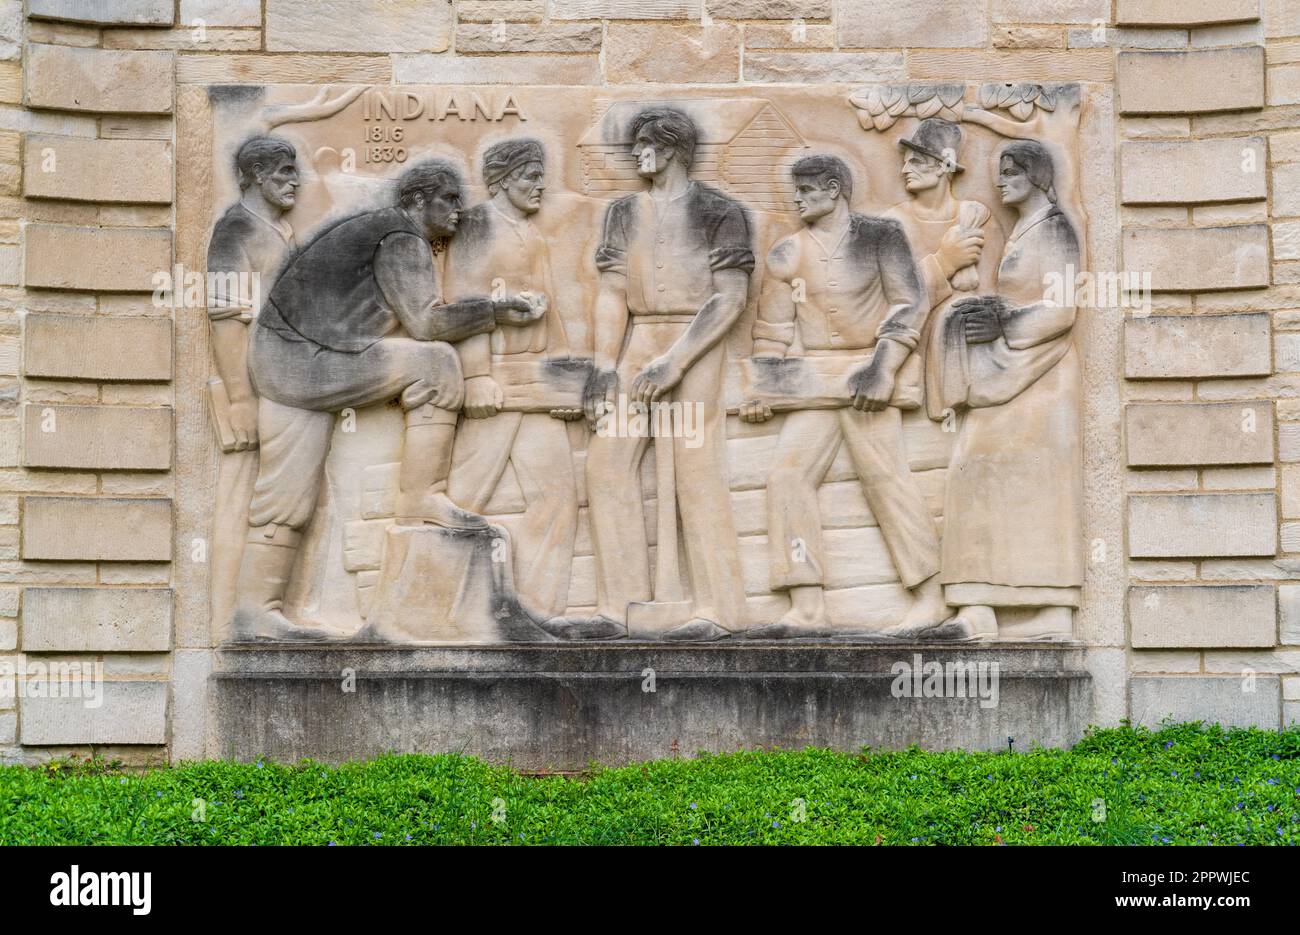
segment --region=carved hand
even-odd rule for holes
[[[594,369],[588,378],[584,387],[583,398],[583,410],[590,427],[594,430],[598,421],[611,405],[618,388],[618,374],[613,370]]]
[[[584,411],[582,408],[559,408],[550,410],[549,415],[552,418],[567,422],[575,421],[584,417]]]
[[[739,407],[738,416],[741,421],[749,423],[763,423],[773,418],[773,413],[770,407],[762,401],[757,399],[745,402]]]
[[[951,278],[957,271],[978,262],[985,239],[983,232],[979,230],[971,231],[958,225],[948,229],[943,236],[936,252],[936,256],[942,270],[947,278]]]
[[[636,376],[632,384],[631,395],[636,400],[647,404],[657,400],[673,389],[681,380],[684,375],[683,371],[671,355],[665,354],[655,359]]]
[[[967,343],[972,344],[989,343],[1002,336],[1002,330],[999,311],[1003,304],[997,297],[975,297],[961,300],[953,305],[953,309],[963,316],[963,324]]]
[[[517,296],[506,299],[493,301],[493,307],[495,320],[498,325],[513,326],[519,326],[529,324],[541,318],[545,310],[545,305],[535,305],[530,299],[523,296]]]
[[[241,451],[257,447],[258,443],[258,404],[256,398],[249,398],[237,401],[232,400],[230,406],[230,413],[231,425],[236,441],[234,450]]]
[[[504,394],[500,386],[489,375],[469,377],[465,382],[465,393],[463,411],[467,418],[477,419],[488,418],[496,414],[504,403]]]
[[[849,378],[849,386],[854,395],[852,406],[859,411],[879,411],[885,409],[893,395],[896,379],[895,374],[886,368],[877,366],[874,360],[855,371]]]

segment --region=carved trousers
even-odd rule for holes
[[[367,406],[398,397],[407,411],[423,406],[450,380],[459,385],[455,409],[464,390],[458,356],[450,344],[402,338],[385,338],[358,354],[336,352],[303,342],[291,342],[268,330],[254,327],[250,351],[250,374],[259,397],[259,469],[250,506],[249,525],[256,527],[271,523],[299,530],[306,526],[314,510],[337,413],[346,408]]]
[[[462,419],[457,432],[448,495],[456,505],[483,514],[507,467],[512,466],[526,505],[523,514],[504,518],[511,535],[515,586],[525,606],[548,616],[562,616],[567,606],[578,514],[578,498],[567,424],[542,413],[503,412],[485,419]]]
[[[934,521],[906,460],[899,409],[889,407],[879,412],[861,412],[851,408],[789,412],[780,432],[776,457],[767,485],[770,584],[773,590],[826,583],[818,489],[842,443],[846,443],[865,495],[904,586],[911,588],[940,571],[940,549]]]
[[[719,343],[691,368],[670,396],[672,401],[694,406],[692,413],[699,413],[698,447],[689,447],[685,437],[674,438],[677,507],[680,520],[679,539],[684,543],[694,614],[733,630],[741,621],[745,599],[731,508],[726,451],[726,415],[721,393],[725,348]],[[641,482],[641,464],[651,438],[597,434],[590,439],[587,457],[587,487],[596,564],[598,613],[617,621],[625,621],[628,602],[652,599],[649,549]],[[688,325],[683,322],[648,322],[636,320],[618,369],[621,392],[627,393],[636,374],[653,359],[665,352]]]

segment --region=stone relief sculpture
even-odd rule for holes
[[[587,89],[269,89],[217,95],[214,159],[228,199],[212,230],[208,273],[258,275],[208,280],[215,374],[211,388],[220,459],[212,566],[213,630],[236,640],[483,642],[510,640],[930,639],[1069,638],[1082,594],[1080,367],[1071,332],[1077,312],[1047,286],[1083,264],[1085,222],[1074,163],[1081,100],[1076,86],[885,85],[854,92],[775,88],[761,96],[596,95]]]

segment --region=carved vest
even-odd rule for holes
[[[292,340],[301,339],[335,351],[360,353],[394,330],[398,320],[385,301],[374,275],[374,259],[381,242],[391,234],[401,232],[424,236],[399,208],[388,208],[348,218],[327,229],[291,259],[268,296],[258,324]],[[428,270],[412,270],[412,275],[436,283],[431,252]]]

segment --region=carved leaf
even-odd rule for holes
[[[1035,108],[1033,102],[1024,101],[1020,101],[1011,105],[1009,109],[1011,114],[1017,119],[1023,121],[1028,120],[1033,113]]]
[[[987,110],[995,109],[998,105],[1001,89],[1000,85],[994,84],[985,84],[980,87],[978,97],[980,107]]]
[[[939,88],[938,95],[943,104],[948,108],[955,108],[958,103],[963,99],[965,92],[965,85],[946,85]]]
[[[934,97],[916,106],[916,115],[918,118],[925,119],[938,113],[943,107],[943,103],[938,97]]]
[[[892,127],[897,118],[887,113],[882,114],[871,117],[873,124],[878,131],[883,131]]]
[[[936,90],[933,85],[916,84],[908,86],[907,95],[909,103],[916,105],[926,102],[934,97]]]
[[[1008,83],[1003,85],[999,88],[997,107],[1002,108],[1008,107],[1017,99],[1017,87],[1013,84]]]
[[[1037,102],[1038,106],[1045,110],[1050,112],[1055,110],[1056,106],[1056,92],[1047,88],[1040,88],[1040,94]]]

